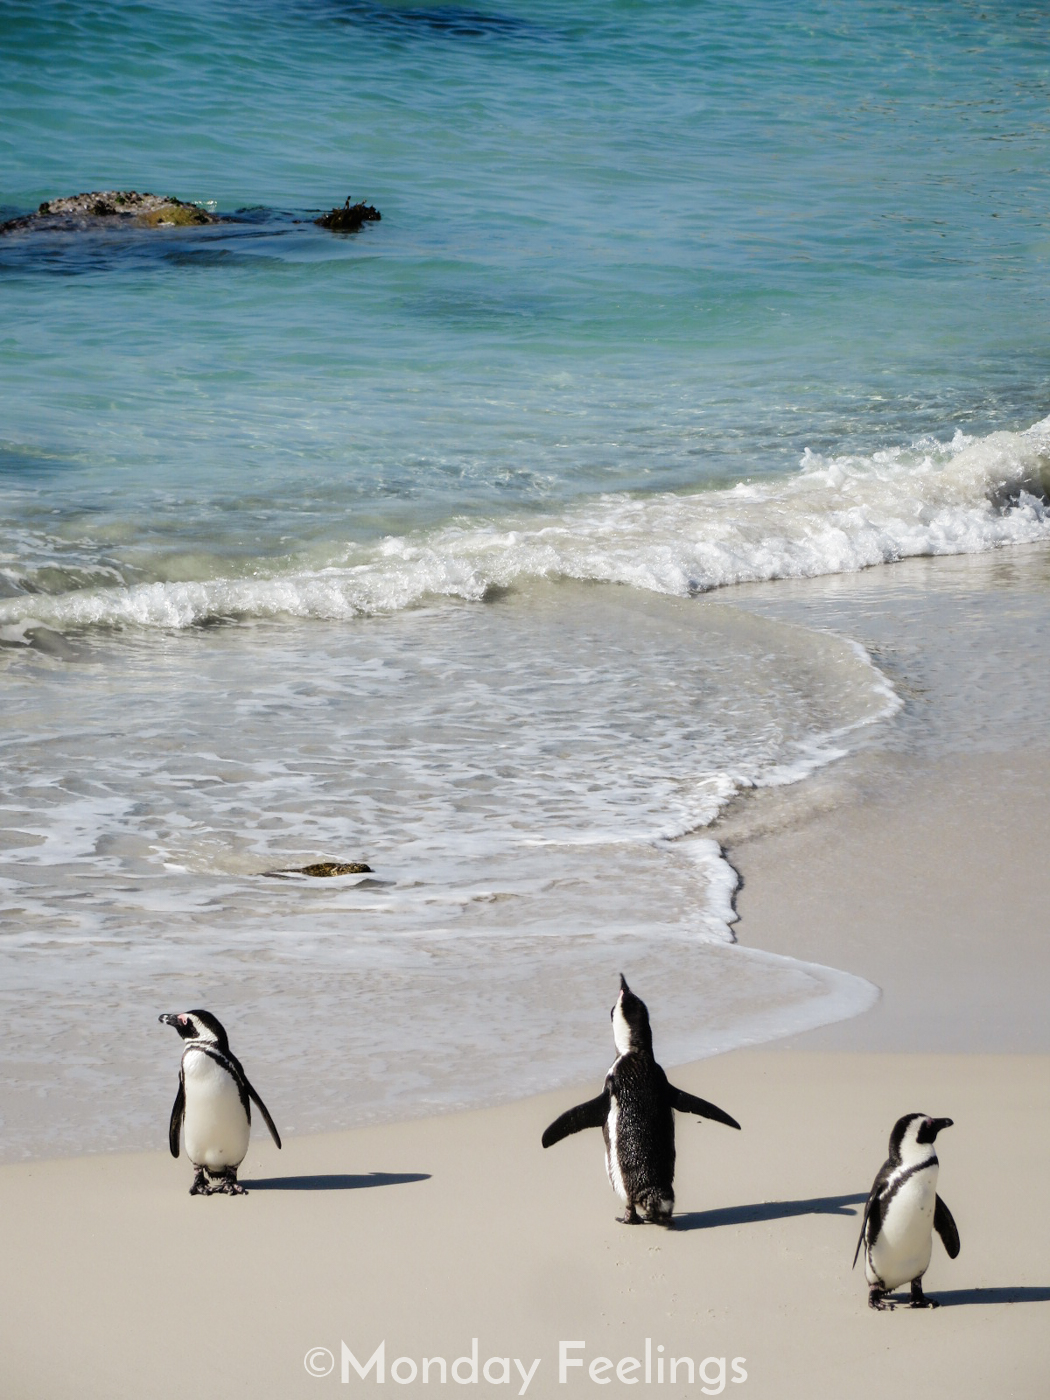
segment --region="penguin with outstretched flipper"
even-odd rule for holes
[[[641,1220],[670,1225],[674,1203],[673,1183],[675,1163],[674,1110],[691,1113],[739,1129],[740,1125],[721,1109],[670,1084],[661,1066],[654,1059],[648,1011],[644,1003],[632,992],[621,973],[621,990],[611,1012],[617,1058],[609,1071],[601,1095],[565,1112],[548,1127],[541,1138],[544,1149],[585,1128],[602,1127],[606,1150],[606,1166],[611,1185],[626,1206],[623,1223],[636,1224]]]

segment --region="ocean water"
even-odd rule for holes
[[[1050,539],[1049,173],[1050,47],[1042,7],[633,3],[446,6],[337,0],[285,4],[15,3],[0,8],[0,219],[81,190],[135,188],[201,201],[223,221],[188,229],[0,233],[0,1058],[0,1156],[157,1143],[173,1057],[156,1013],[204,1004],[222,1016],[284,1129],[303,1130],[500,1098],[599,1071],[610,1044],[603,1020],[621,967],[651,1004],[663,1059],[706,1053],[859,1012],[877,993],[857,978],[732,945],[734,876],[709,828],[739,794],[798,789],[852,748],[911,733],[892,671],[864,631],[800,609],[737,607],[733,585],[853,575],[909,557],[998,551]],[[383,221],[335,236],[311,220],[349,195],[379,206]],[[315,859],[366,860],[371,873],[318,881],[286,872]]]

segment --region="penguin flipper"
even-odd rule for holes
[[[852,1266],[854,1269],[866,1236],[870,1220],[871,1226],[871,1236],[873,1240],[877,1237],[880,1231],[882,1218],[881,1187],[888,1173],[885,1165],[877,1177],[866,1203],[860,1232]]]
[[[860,1232],[851,1268],[855,1268],[864,1239],[871,1206],[871,1197],[866,1204]]]
[[[574,1107],[564,1113],[548,1126],[542,1136],[542,1146],[547,1148],[566,1137],[585,1129],[603,1126],[608,1116],[609,1100],[608,1090],[604,1089],[601,1095],[592,1100]]]
[[[254,1087],[245,1078],[245,1086],[250,1097],[259,1109],[266,1123],[270,1133],[278,1149],[282,1147],[281,1140],[277,1129],[269,1112]]]
[[[934,1227],[941,1238],[949,1258],[954,1259],[958,1256],[961,1248],[961,1243],[957,1227],[949,1209],[938,1194],[936,1201],[934,1219]]]
[[[709,1119],[739,1130],[741,1125],[728,1114],[709,1102],[692,1095],[669,1084],[668,1087],[671,1107],[679,1111],[692,1113],[698,1116]]]
[[[177,1159],[180,1151],[180,1135],[185,1107],[185,1094],[183,1073],[180,1067],[179,1084],[170,1119],[169,1128],[169,1146],[172,1156]]]

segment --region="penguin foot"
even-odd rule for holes
[[[232,1196],[248,1195],[246,1190],[237,1180],[235,1167],[217,1178],[211,1188],[209,1193],[228,1194]]]
[[[868,1304],[871,1309],[882,1311],[888,1309],[885,1291],[874,1286],[870,1288],[869,1295]]]
[[[673,1191],[669,1189],[663,1191],[654,1191],[647,1193],[646,1197],[640,1202],[645,1222],[665,1227],[670,1226],[673,1213],[674,1203]]]
[[[627,1209],[623,1217],[618,1217],[619,1223],[630,1225],[636,1225],[642,1223],[641,1219],[637,1213],[633,1204],[627,1207]]]
[[[927,1297],[923,1291],[920,1278],[912,1281],[911,1288],[911,1301],[910,1306],[913,1308],[935,1308],[939,1306],[938,1300]]]
[[[247,1195],[246,1189],[237,1182],[235,1169],[229,1173],[213,1175],[203,1167],[197,1167],[189,1193],[191,1196],[200,1195],[209,1196],[214,1194]]]

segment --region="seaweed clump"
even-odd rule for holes
[[[314,220],[317,225],[335,232],[348,233],[357,232],[365,222],[381,221],[381,214],[374,206],[359,202],[351,206],[349,195],[343,207],[336,207]]]
[[[267,877],[284,879],[292,875],[303,875],[315,878],[326,878],[356,874],[372,873],[372,867],[364,862],[319,861],[302,867],[289,867],[263,872]]]
[[[369,865],[363,862],[334,862],[324,861],[311,864],[300,868],[301,873],[311,877],[320,878],[365,873],[370,873],[372,869]]]

